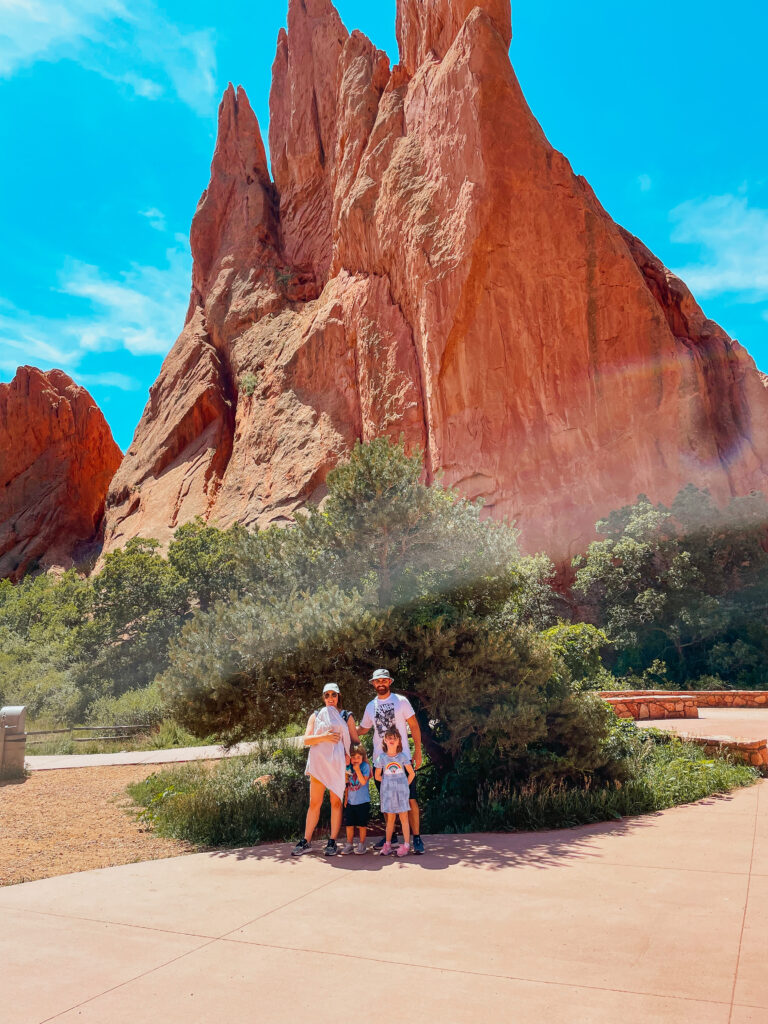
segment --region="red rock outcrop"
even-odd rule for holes
[[[768,465],[768,395],[749,355],[701,312],[686,287],[606,214],[588,185],[550,145],[525,102],[509,61],[510,0],[398,0],[399,65],[390,71],[388,59],[357,31],[348,36],[329,0],[289,0],[288,31],[279,35],[271,99],[270,145],[275,179],[271,184],[255,118],[241,89],[224,94],[210,182],[193,221],[194,284],[187,325],[168,357],[108,500],[106,541],[109,548],[138,533],[168,539],[174,526],[197,513],[220,524],[281,522],[307,500],[321,498],[326,472],[354,440],[385,432],[425,447],[428,478],[441,470],[445,482],[519,524],[524,548],[548,550],[558,560],[587,545],[596,517],[642,493],[667,501],[688,481],[709,489],[717,500],[766,486]]]
[[[11,384],[0,383],[0,577],[19,578],[34,562],[43,566],[69,564],[79,545],[93,541],[100,528],[108,486],[121,460],[121,453],[102,414],[87,391],[58,369],[45,372],[27,366],[19,368]]]

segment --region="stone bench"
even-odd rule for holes
[[[679,733],[678,736],[685,741],[696,743],[704,748],[707,753],[716,755],[728,753],[750,765],[759,769],[762,775],[768,775],[768,739],[742,739],[724,736],[695,736]]]

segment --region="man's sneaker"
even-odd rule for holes
[[[419,855],[424,854],[425,850],[423,842],[420,835],[413,837],[413,850],[414,854]]]
[[[385,836],[380,839],[373,846],[373,851],[375,855],[381,853],[382,849],[386,842]],[[399,838],[399,834],[395,833],[392,839],[392,843],[395,844],[397,843]]]
[[[348,841],[342,848],[339,852],[341,856],[342,855],[348,855],[354,853],[355,849],[354,844]]]
[[[368,848],[365,840],[362,840],[354,851],[356,855],[362,855],[368,853]]]
[[[291,856],[299,856],[311,852],[311,843],[304,838],[302,838],[296,845],[291,852]]]
[[[396,853],[398,857],[403,857],[409,854],[410,848],[407,843],[404,842],[397,847]]]
[[[338,847],[336,841],[333,839],[329,839],[324,850],[324,855],[327,857],[332,857],[337,855],[338,851]]]

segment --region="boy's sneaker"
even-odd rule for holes
[[[414,854],[419,855],[424,854],[425,850],[423,842],[420,835],[413,837],[413,850]]]
[[[360,841],[358,845],[354,852],[357,855],[362,855],[367,853],[368,849],[366,841]]]
[[[324,852],[325,857],[332,857],[337,855],[338,851],[338,847],[336,841],[333,839],[329,839],[325,847]]]
[[[351,854],[355,852],[355,848],[353,843],[347,842],[342,848],[339,852],[341,856],[342,855],[347,855]]]
[[[299,856],[311,852],[311,843],[304,838],[302,838],[296,845],[291,852],[291,856]]]
[[[404,842],[397,847],[396,853],[398,857],[403,857],[409,854],[410,848],[407,843]]]

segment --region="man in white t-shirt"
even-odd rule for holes
[[[377,669],[370,680],[376,692],[376,698],[368,702],[357,733],[363,735],[373,728],[373,762],[383,750],[383,737],[388,728],[398,728],[402,741],[404,753],[409,751],[409,730],[414,742],[413,767],[417,770],[422,766],[421,734],[420,727],[414,711],[408,699],[391,691],[392,678],[386,669]],[[420,812],[416,797],[415,778],[410,788],[409,814],[414,854],[424,854],[424,845],[420,835]],[[382,845],[383,842],[374,847],[374,852]]]

